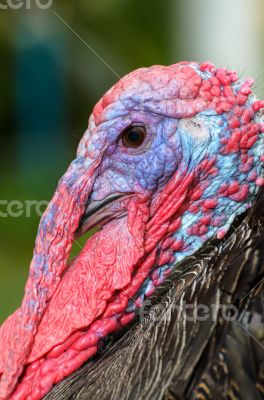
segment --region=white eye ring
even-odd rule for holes
[[[201,120],[196,117],[192,117],[194,118],[185,118],[180,120],[179,125],[179,129],[185,132],[194,138],[194,139],[203,141],[208,139],[210,137],[210,133],[209,129]]]

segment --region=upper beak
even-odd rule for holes
[[[113,193],[101,200],[88,202],[78,228],[75,234],[75,238],[78,238],[95,226],[101,227],[111,220],[115,218],[119,218],[123,216],[127,213],[127,209],[124,206],[124,201],[120,201],[129,198],[134,194],[130,193]]]

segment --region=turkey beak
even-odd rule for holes
[[[91,229],[95,227],[102,228],[105,224],[113,219],[119,218],[123,216],[127,213],[127,209],[125,206],[126,202],[125,199],[128,199],[134,194],[130,193],[113,193],[101,200],[95,201],[88,201],[86,206],[85,211],[82,217],[78,228],[75,234],[76,239],[80,237]]]

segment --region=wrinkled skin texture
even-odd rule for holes
[[[77,156],[60,182],[57,190],[41,221],[22,306],[0,328],[0,399],[40,399],[58,382],[75,370],[96,353],[106,335],[120,329],[133,319],[137,308],[171,272],[175,264],[196,251],[210,238],[215,236],[220,240],[224,237],[235,217],[250,207],[263,181],[261,170],[263,163],[263,126],[260,111],[264,106],[264,102],[255,99],[251,91],[252,80],[239,81],[234,72],[214,68],[212,64],[180,63],[168,67],[156,66],[136,70],[119,81],[96,105],[90,118],[88,129],[79,145]],[[126,195],[108,207],[113,218],[107,221],[101,230],[88,240],[83,250],[69,267],[67,262],[73,240],[87,206],[115,193]],[[140,148],[127,148],[122,141],[122,132],[132,124],[146,127],[146,137]]]

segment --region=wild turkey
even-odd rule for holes
[[[48,391],[47,399],[264,399],[264,354],[257,336],[263,335],[261,290],[264,265],[263,260],[263,176],[264,146],[262,117],[263,101],[257,101],[251,92],[252,80],[239,80],[234,72],[216,68],[210,63],[183,62],[168,67],[158,66],[136,70],[119,81],[95,106],[88,128],[79,146],[77,156],[64,176],[41,222],[22,307],[2,325],[0,332],[0,399],[41,399]],[[102,229],[89,239],[78,257],[68,266],[67,262],[73,240],[96,225]],[[68,376],[65,380],[51,390],[52,386]],[[227,314],[227,309],[232,311],[237,315]]]

